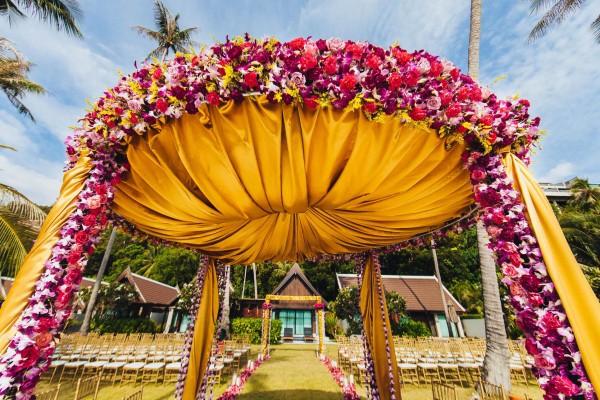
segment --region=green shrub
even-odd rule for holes
[[[416,337],[431,336],[431,332],[427,326],[424,323],[407,318],[401,318],[399,323],[391,322],[392,327],[392,331],[394,335],[407,336]]]
[[[473,314],[466,314],[466,313],[460,315],[461,320],[472,319],[483,319],[485,315],[477,313]]]
[[[252,344],[261,344],[262,330],[262,318],[237,318],[232,320],[231,329],[231,333],[234,335],[249,335]],[[282,321],[275,319],[271,319],[270,343],[274,344],[278,343],[280,337],[282,326]]]
[[[93,319],[90,324],[90,329],[101,334],[108,333],[156,333],[159,328],[153,321],[147,318],[104,318],[100,319]]]

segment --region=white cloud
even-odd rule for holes
[[[541,182],[550,183],[558,183],[563,182],[572,178],[576,175],[576,165],[570,162],[563,161],[560,162],[548,172],[548,174],[537,179]]]
[[[62,180],[62,164],[58,163],[47,162],[42,160],[35,161],[28,157],[20,158],[20,154],[13,154],[3,153],[0,157],[0,180],[5,184],[15,188],[31,200],[41,205],[50,205],[54,203],[59,193]]]

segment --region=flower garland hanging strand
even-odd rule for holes
[[[364,327],[364,323],[361,316],[360,322],[361,328],[361,338],[363,346],[363,351],[365,363],[365,371],[367,378],[367,396],[369,399],[378,400],[380,398],[375,374],[374,361],[368,344]],[[359,293],[358,300],[358,309],[360,309],[360,293],[362,289],[363,281],[363,276],[368,255],[364,253],[360,253],[355,255],[354,254],[355,266],[357,275],[358,293]]]
[[[380,316],[385,321],[386,317],[386,313],[384,305],[385,298],[385,294],[381,278],[381,267],[379,261],[379,257],[377,251],[372,251],[370,255],[373,265],[373,270],[376,278],[377,292],[379,300]],[[390,381],[390,394],[392,400],[396,400],[396,392],[394,374],[392,363],[391,351],[390,347],[391,333],[389,329],[391,327],[384,327],[384,331],[386,351],[388,370]]]
[[[343,395],[343,400],[360,400],[360,396],[358,394],[356,390],[355,382],[347,379],[346,375],[338,365],[333,363],[328,357],[323,354],[320,354],[320,359],[323,364],[327,367],[331,375],[334,380],[341,388]]]
[[[509,300],[516,313],[516,322],[525,334],[525,348],[534,358],[533,371],[546,394],[545,399],[549,400],[569,398],[578,395],[583,395],[585,399],[595,399],[594,390],[585,372],[574,336],[565,312],[554,286],[550,279],[537,241],[530,228],[524,212],[525,208],[507,175],[500,155],[492,154],[485,155],[479,152],[466,152],[463,156],[467,168],[470,172],[474,190],[475,199],[483,209],[482,220],[490,238],[490,247],[503,274],[502,282],[509,288]]]
[[[223,265],[221,269],[217,264],[216,266],[219,298],[219,309],[217,319],[215,332],[213,338],[212,350],[218,351],[218,338],[220,334],[220,327],[222,326],[224,315],[223,311],[224,307],[227,279],[226,267]],[[216,361],[216,357],[211,357],[208,363],[202,379],[201,386],[196,398],[200,400],[207,398],[211,399],[215,382],[213,378],[215,373]],[[207,391],[210,393],[206,396]]]
[[[191,349],[193,340],[195,325],[204,285],[208,263],[208,256],[201,255],[193,295],[189,312],[189,320],[184,339],[182,354],[180,371],[176,385],[175,395],[175,399],[180,400],[182,397],[190,360]]]
[[[52,355],[56,349],[57,339],[72,311],[71,301],[81,282],[86,264],[100,238],[100,233],[111,222],[107,209],[114,197],[114,185],[119,182],[126,169],[126,165],[120,165],[110,154],[99,154],[92,162],[92,167],[77,200],[75,211],[70,215],[60,231],[60,238],[52,248],[50,258],[45,263],[45,268],[26,309],[22,313],[19,321],[16,325],[16,333],[11,340],[0,364],[0,397],[7,399],[31,399],[41,374],[49,368]]]

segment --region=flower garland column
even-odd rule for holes
[[[364,268],[360,290],[360,306],[366,341],[368,347],[372,356],[373,374],[379,394],[373,393],[373,398],[389,400],[394,400],[398,398],[395,394],[400,391],[395,352],[393,345],[390,322],[381,277],[380,267],[377,252],[370,252],[367,257]]]
[[[208,365],[219,308],[218,283],[215,260],[203,257],[197,279],[191,313],[192,317],[186,335],[182,360],[182,367],[176,388],[175,399],[195,400],[202,386],[202,379]],[[195,323],[199,320],[203,323]]]
[[[317,312],[316,319],[317,323],[319,347],[318,348],[318,353],[324,355],[325,353],[325,345],[324,340],[325,336],[324,317],[324,310],[325,304],[321,301],[320,301],[313,306]]]
[[[262,306],[263,311],[262,332],[262,342],[261,340],[262,348],[262,353],[263,357],[267,357],[269,355],[270,333],[270,324],[272,305],[268,299]]]

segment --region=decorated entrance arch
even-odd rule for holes
[[[530,119],[527,100],[501,99],[463,74],[452,63],[422,51],[409,53],[395,45],[385,50],[365,42],[297,39],[287,43],[244,37],[203,48],[198,54],[180,54],[164,64],[143,64],[105,93],[90,109],[67,142],[68,165],[61,193],[0,311],[0,396],[30,399],[40,375],[48,368],[60,333],[70,313],[69,302],[80,283],[83,269],[103,228],[112,223],[130,231],[193,248],[204,254],[196,285],[195,324],[191,323],[177,396],[190,400],[202,395],[201,387],[209,356],[218,309],[218,263],[248,263],[269,260],[298,260],[343,255],[355,258],[362,283],[360,299],[371,377],[371,396],[392,399],[399,388],[393,349],[382,290],[377,253],[426,242],[477,213],[486,228],[520,325],[526,336],[525,346],[535,360],[534,371],[549,399],[580,395],[593,399],[600,384],[600,306],[572,255],[547,200],[527,168],[530,150],[538,138],[538,119]]]

